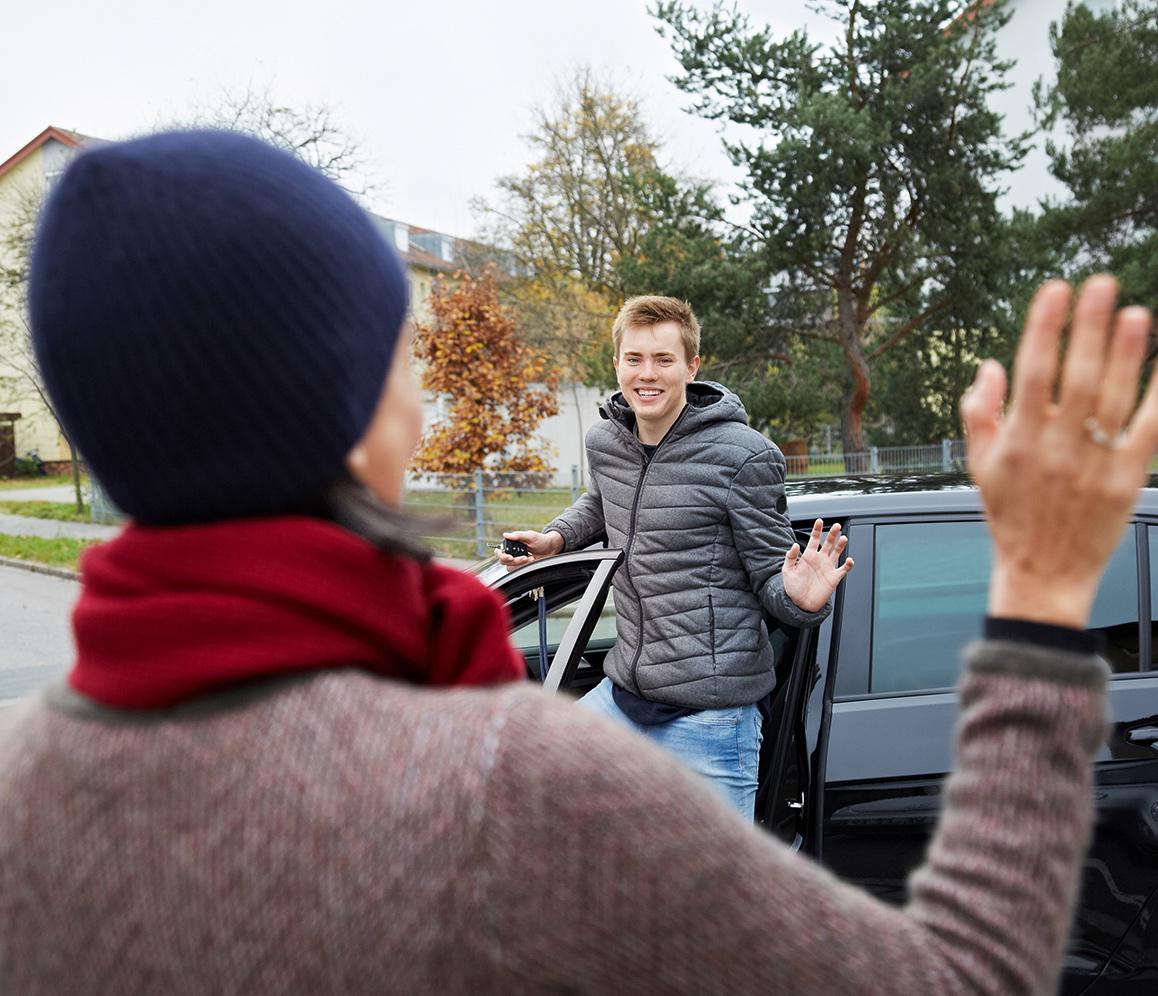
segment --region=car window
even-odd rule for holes
[[[870,692],[882,693],[951,687],[957,679],[961,647],[981,634],[993,548],[983,521],[950,523],[911,523],[876,526],[875,538],[873,612]],[[1135,533],[1131,530],[1115,550],[1096,597],[1090,628],[1101,632],[1107,641],[1107,660],[1117,674],[1139,671],[1138,583]]]
[[[579,594],[563,603],[551,606],[550,592],[548,590],[547,642],[550,649],[557,646],[573,616],[579,601]],[[603,608],[588,643],[614,641],[616,634],[616,620],[612,599],[609,598]],[[538,616],[514,630],[510,636],[515,647],[524,652],[537,650],[539,643]]]

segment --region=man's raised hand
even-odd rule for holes
[[[845,576],[853,569],[854,561],[850,558],[840,564],[840,558],[847,544],[847,537],[841,535],[841,527],[839,523],[833,525],[821,545],[824,528],[823,519],[816,519],[807,546],[802,552],[799,544],[794,544],[786,556],[782,571],[785,594],[801,609],[807,612],[818,612],[826,603]]]

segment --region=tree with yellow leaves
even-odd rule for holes
[[[471,474],[481,469],[500,485],[540,481],[549,477],[551,468],[537,431],[544,419],[557,413],[557,375],[547,354],[521,339],[516,321],[499,301],[494,270],[490,267],[478,276],[460,272],[450,280],[437,282],[431,297],[432,322],[416,325],[415,354],[422,366],[422,387],[446,400],[446,414],[427,429],[411,466],[419,474]]]

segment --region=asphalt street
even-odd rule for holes
[[[0,566],[0,703],[25,695],[67,671],[73,660],[73,644],[70,626],[70,611],[80,589],[76,582],[21,569]]]
[[[75,501],[75,491],[71,485],[51,485],[53,486],[34,487],[0,490],[0,500],[7,501],[27,501],[32,500],[68,503]],[[86,501],[88,500],[86,486]]]
[[[7,514],[0,514],[0,534],[16,536],[32,536],[50,539],[64,537],[82,539],[108,540],[119,532],[120,527],[93,523],[50,520]]]

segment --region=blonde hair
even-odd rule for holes
[[[628,299],[619,312],[613,325],[611,333],[615,357],[619,356],[624,331],[630,327],[650,327],[668,321],[676,322],[680,326],[682,342],[689,362],[699,354],[701,328],[689,304],[677,298],[655,295],[640,295]]]

